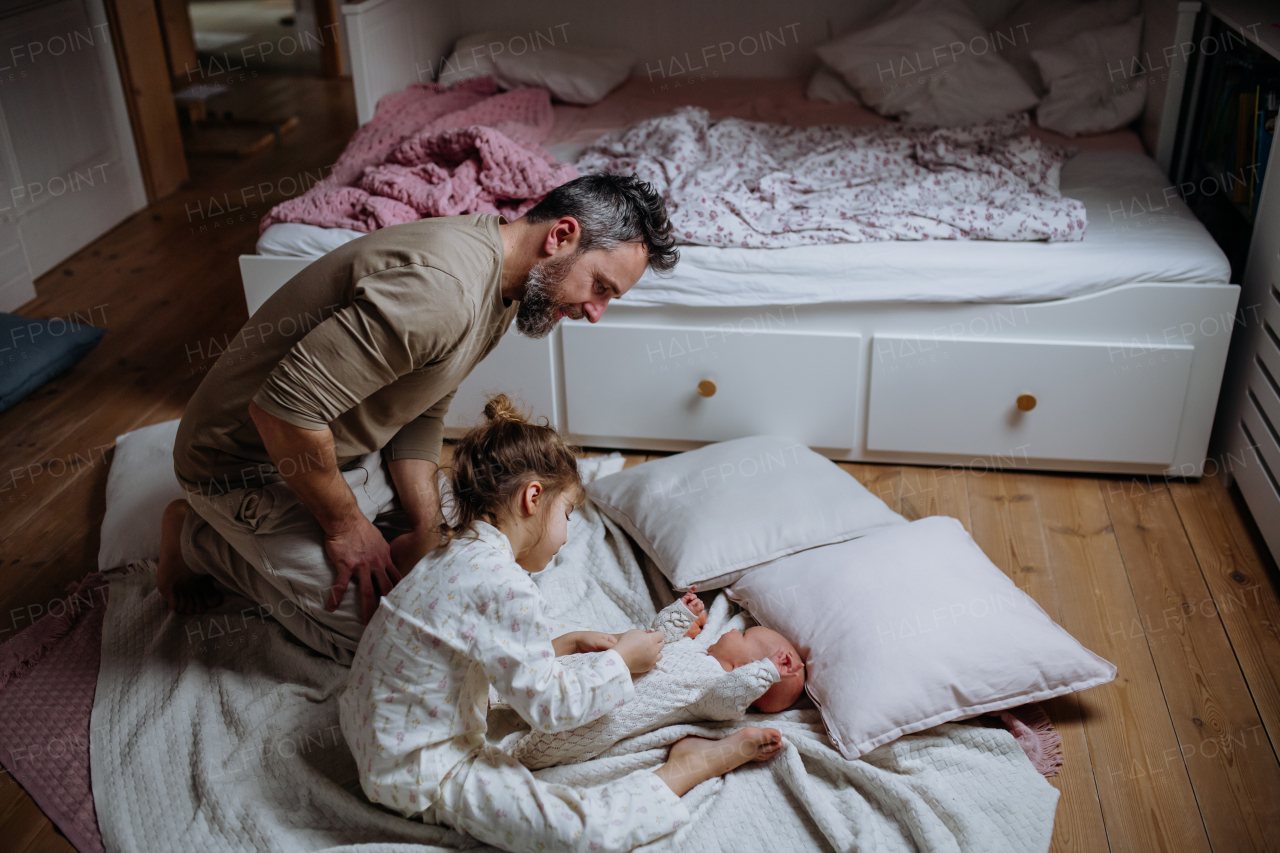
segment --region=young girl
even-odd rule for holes
[[[586,789],[541,782],[515,760],[485,742],[489,684],[536,730],[554,732],[585,724],[633,698],[631,674],[649,671],[661,656],[662,633],[633,630],[618,636],[583,631],[552,639],[539,590],[527,573],[542,571],[566,540],[567,519],[582,491],[575,458],[553,429],[530,423],[500,394],[485,407],[486,424],[469,432],[455,448],[453,486],[458,513],[456,526],[443,528],[444,544],[421,561],[381,602],[360,643],[340,705],[340,726],[357,762],[363,790],[372,801],[405,815],[452,827],[479,840],[512,851],[561,850],[626,851],[669,833],[690,818],[679,797],[696,785],[750,761],[767,761],[781,748],[780,732],[750,727],[720,741],[688,737],[672,745],[666,762],[655,770],[638,770],[615,782]],[[597,651],[593,666],[575,671],[562,667],[556,655]]]

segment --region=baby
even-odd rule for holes
[[[652,628],[663,633],[665,644],[661,658],[651,671],[634,677],[635,699],[592,722],[565,732],[521,732],[504,739],[501,747],[531,770],[592,759],[620,740],[668,726],[707,720],[729,721],[742,718],[751,708],[762,713],[779,713],[795,703],[804,690],[805,666],[797,649],[780,634],[762,626],[724,632],[715,643],[699,638],[707,619],[703,603],[692,590],[682,598],[660,612]],[[569,655],[560,659],[568,668],[588,664],[590,656]]]
[[[763,626],[754,626],[743,632],[733,629],[727,631],[713,644],[705,652],[717,661],[726,673],[751,663],[766,660],[773,662],[779,677],[765,693],[751,704],[760,713],[777,713],[785,710],[797,701],[803,692],[806,678],[803,659],[794,645],[779,633]],[[677,605],[681,605],[695,618],[685,637],[697,638],[707,620],[705,606],[697,596],[695,585],[683,598],[662,612],[677,611]]]

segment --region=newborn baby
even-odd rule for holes
[[[502,747],[531,770],[592,759],[620,740],[667,726],[705,720],[736,720],[752,708],[767,714],[783,711],[799,698],[805,683],[804,663],[795,647],[778,633],[758,625],[743,632],[733,629],[724,633],[713,645],[698,636],[706,618],[703,604],[692,591],[659,613],[652,630],[662,631],[667,644],[655,669],[634,678],[635,695],[631,701],[587,725],[559,733],[528,732],[505,739]],[[566,667],[585,662],[589,655],[571,655],[561,658]]]

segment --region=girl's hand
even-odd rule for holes
[[[691,611],[695,617],[702,617],[705,613],[705,605],[696,594],[696,585],[690,587],[689,591],[682,596],[681,601],[687,609]],[[704,621],[698,624],[705,624],[705,618]]]
[[[622,657],[632,674],[640,674],[650,671],[662,657],[664,636],[660,631],[645,631],[634,629],[623,633],[614,648]]]
[[[572,654],[608,651],[616,646],[620,635],[589,631],[576,631],[567,633],[553,639],[552,643],[557,657]]]
[[[619,635],[590,631],[574,632],[577,637],[577,653],[603,652],[613,649],[618,643]]]

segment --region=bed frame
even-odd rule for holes
[[[787,434],[838,460],[999,468],[1198,476],[1202,473],[1239,293],[1236,285],[1144,283],[1117,287],[1069,299],[1027,304],[856,303],[748,308],[641,308],[615,303],[597,325],[567,322],[541,342],[510,333],[459,389],[446,423],[453,434],[478,420],[486,391],[512,392],[581,445],[644,450],[676,450],[753,434]],[[608,6],[573,0],[552,7],[506,0],[464,5],[435,0],[369,0],[342,5],[360,121],[368,121],[380,96],[437,75],[441,59],[459,35],[489,29],[568,32],[586,43],[623,45],[639,55],[636,73],[667,76],[670,55],[694,64],[703,46],[766,30],[805,34],[790,46],[707,70],[742,76],[801,75],[813,69],[812,48],[880,4],[822,0],[793,8],[760,0],[735,4],[732,17],[711,6],[660,0],[661,9],[620,22]],[[312,260],[250,255],[240,257],[249,312]],[[992,22],[1001,18],[1005,0],[982,0],[974,5]],[[1176,116],[1180,75],[1165,97]],[[1180,29],[1194,21],[1193,4],[1182,4]]]
[[[1195,476],[1202,471],[1238,299],[1237,285],[1132,284],[1069,299],[1023,304],[856,303],[746,308],[641,308],[615,302],[598,324],[564,321],[550,337],[537,342],[511,332],[459,388],[446,422],[452,434],[478,421],[487,392],[511,392],[582,445],[647,450],[684,450],[709,442],[757,434],[780,434],[796,438],[836,460]],[[241,256],[249,312],[311,260]]]

